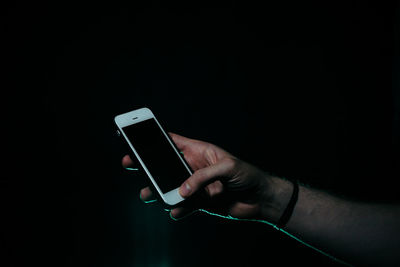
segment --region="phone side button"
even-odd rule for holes
[[[116,130],[116,132],[117,136],[121,136],[121,134],[119,130]]]

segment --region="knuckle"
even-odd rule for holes
[[[204,169],[200,169],[196,171],[194,176],[193,177],[193,182],[197,184],[200,183],[206,179],[207,179],[207,177],[206,173]]]
[[[232,157],[228,157],[223,160],[224,162],[224,163],[228,169],[233,170],[237,168],[240,163],[240,161],[236,158]]]
[[[195,191],[202,187],[203,185],[207,184],[209,179],[210,179],[210,176],[206,169],[200,169],[196,171],[195,172],[194,174],[188,181],[193,190]]]
[[[203,152],[205,157],[209,159],[211,162],[215,163],[217,160],[217,158],[215,154],[215,150],[213,145],[209,143],[205,143],[204,146],[204,152]]]

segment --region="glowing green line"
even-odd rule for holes
[[[146,204],[152,203],[158,201],[155,199],[151,200],[147,200],[149,201],[141,200]]]
[[[132,168],[129,167],[125,168],[126,170],[131,171],[137,171],[140,169],[136,168]]]
[[[178,218],[174,218],[170,212],[169,214],[170,218],[175,221],[178,221],[183,219],[189,216],[198,211],[200,210],[195,210],[191,212],[182,217]],[[165,209],[167,211],[171,211],[166,209]]]
[[[157,199],[147,200],[143,200],[141,196],[141,194],[139,194],[139,198],[146,204],[152,203],[157,201]]]
[[[334,261],[347,266],[354,266],[337,258],[303,241],[299,238],[295,236],[280,228],[276,227],[276,225],[265,220],[247,219],[241,219],[230,216],[230,215],[226,216],[215,213],[213,213],[203,209],[199,209],[199,211],[203,212],[209,215],[219,217],[221,218],[234,220],[239,221],[260,222],[268,225],[271,226],[277,230],[278,230],[297,241],[306,246],[318,252]]]

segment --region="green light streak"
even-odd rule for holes
[[[146,204],[153,203],[157,201],[158,200],[155,199],[151,200],[147,200],[149,201],[141,200]]]
[[[182,217],[178,218],[174,218],[171,213],[171,212],[169,214],[170,218],[175,221],[178,221],[183,219],[189,216],[198,211],[201,211],[199,210],[195,210],[191,212]],[[171,211],[169,210],[165,209],[167,211]]]
[[[131,171],[137,171],[140,169],[136,168],[132,168],[129,167],[125,168],[126,170]]]
[[[220,217],[221,218],[239,221],[241,221],[258,222],[266,224],[283,233],[295,240],[308,247],[318,252],[334,261],[347,266],[354,266],[337,258],[313,246],[303,241],[299,238],[292,234],[280,228],[276,227],[276,225],[265,220],[247,219],[241,219],[230,216],[230,215],[226,216],[215,213],[213,213],[203,209],[199,209],[198,211],[200,211],[212,216]],[[171,218],[177,221],[177,219],[176,219],[171,216]],[[188,215],[184,216],[187,217]]]
[[[157,199],[147,200],[143,200],[141,196],[141,194],[139,194],[139,196],[140,200],[141,200],[146,204],[153,203],[157,201]]]

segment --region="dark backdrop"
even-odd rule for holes
[[[1,219],[0,246],[2,266],[244,266],[288,264],[335,265],[330,260],[263,224],[230,221],[198,214],[178,222],[172,221],[159,205],[145,205],[138,199],[139,189],[147,183],[142,172],[127,172],[121,168],[120,161],[126,150],[114,134],[113,116],[143,106],[151,108],[168,130],[190,137],[212,142],[265,170],[347,197],[369,201],[397,201],[399,192],[395,182],[398,177],[399,142],[398,45],[398,3],[391,2],[346,1],[342,3],[297,1],[263,4],[228,2],[209,8],[204,2],[195,4],[151,2],[145,5],[112,2],[106,3],[39,2],[11,2],[1,8],[2,77],[2,132]]]

